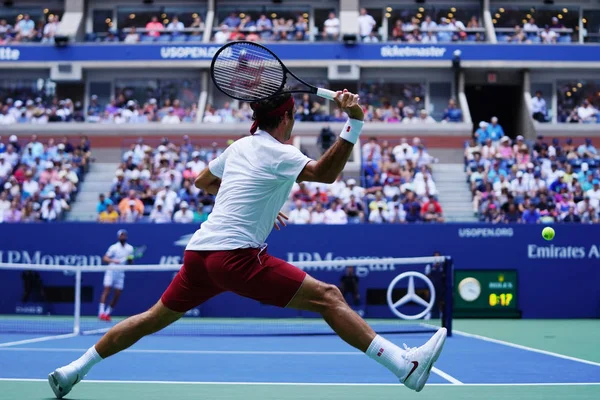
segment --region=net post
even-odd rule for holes
[[[74,320],[73,332],[76,336],[80,334],[80,327],[81,305],[81,291],[82,271],[78,269],[75,273],[75,287]]]
[[[442,326],[446,328],[448,336],[452,336],[453,305],[454,273],[454,266],[452,257],[447,256],[444,263],[445,283],[444,309],[443,311]]]

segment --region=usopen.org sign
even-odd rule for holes
[[[166,46],[160,48],[160,55],[162,59],[212,59],[212,58],[219,48],[218,46]]]

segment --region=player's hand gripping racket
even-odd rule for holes
[[[230,97],[239,100],[250,102],[265,100],[283,93],[311,93],[333,101],[337,92],[313,86],[305,82],[292,73],[271,50],[257,43],[246,41],[233,41],[220,48],[214,56],[211,65],[211,78],[218,89]],[[303,85],[304,89],[284,90],[289,75]]]

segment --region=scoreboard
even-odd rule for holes
[[[518,305],[518,275],[516,270],[455,270],[454,277],[454,317],[482,317],[517,318],[521,315]]]

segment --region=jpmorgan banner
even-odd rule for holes
[[[600,225],[556,225],[556,238],[549,243],[541,237],[542,226],[514,225],[456,224],[423,225],[289,226],[279,232],[274,231],[268,239],[270,253],[292,263],[304,261],[322,261],[323,265],[306,268],[307,272],[317,278],[337,285],[346,267],[326,265],[328,261],[347,260],[348,267],[362,259],[374,259],[373,265],[357,267],[361,296],[364,300],[368,289],[385,289],[398,274],[411,270],[424,273],[426,265],[402,266],[375,261],[382,258],[431,256],[435,250],[452,257],[456,269],[491,270],[513,269],[518,271],[519,307],[525,318],[600,318]],[[99,266],[106,250],[116,239],[117,230],[125,227],[129,232],[130,243],[135,246],[146,246],[147,250],[135,264],[180,264],[185,245],[198,226],[171,224],[140,224],[122,225],[87,223],[58,223],[54,224],[0,224],[0,262],[5,263],[89,266]],[[146,309],[156,301],[174,276],[174,272],[128,272],[118,314],[127,315]],[[275,309],[228,293],[211,300],[200,308],[201,316],[294,316],[298,312]],[[28,309],[29,305],[20,303],[24,287],[20,271],[0,270],[0,313],[12,313]],[[102,273],[84,273],[83,286],[88,297],[82,305],[83,314],[94,315],[102,287]],[[51,288],[73,286],[73,275],[58,272],[40,272],[44,285]],[[366,306],[366,316],[393,317],[387,306],[375,307]],[[72,302],[52,304],[53,312],[72,314]]]

